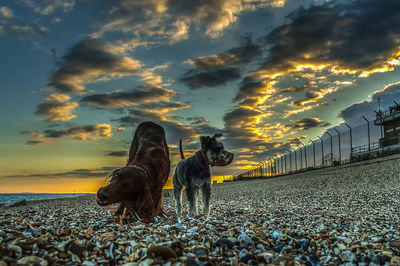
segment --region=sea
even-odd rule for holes
[[[49,199],[70,198],[82,196],[86,195],[90,195],[93,193],[0,193],[0,203],[8,203],[18,201],[24,199],[28,201],[43,200]]]

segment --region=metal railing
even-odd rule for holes
[[[396,137],[383,139],[383,125],[374,125],[374,121],[368,119],[362,116],[366,122],[353,128],[346,123],[330,129],[316,139],[310,140],[308,145],[301,142],[293,146],[288,150],[284,151],[279,151],[274,155],[244,171],[239,172],[232,176],[232,180],[237,180],[253,178],[263,178],[284,175],[298,172],[350,163],[362,160],[366,160],[400,152],[400,134]]]

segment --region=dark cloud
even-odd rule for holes
[[[26,141],[26,144],[29,145],[37,145],[44,144],[44,141],[42,140],[29,140],[31,141]]]
[[[382,90],[374,93],[371,100],[353,104],[349,106],[340,112],[339,117],[345,121],[351,124],[357,124],[363,122],[362,114],[368,118],[375,118],[375,111],[379,110],[378,98],[380,98],[382,110],[386,110],[389,106],[395,105],[393,101],[400,103],[400,83],[395,83],[387,86]]]
[[[129,153],[125,150],[121,151],[113,151],[106,153],[106,156],[121,157],[126,157],[128,154]]]
[[[241,74],[241,67],[218,67],[220,68],[215,68],[204,71],[199,71],[194,69],[190,70],[183,76],[179,79],[192,89],[197,89],[207,87],[216,87],[224,85],[228,82],[240,78]]]
[[[287,125],[293,129],[302,130],[306,130],[312,128],[319,127],[323,127],[328,126],[331,124],[327,122],[324,122],[318,118],[303,118],[305,119],[297,120],[295,124],[291,125]]]
[[[332,63],[351,69],[368,69],[380,66],[398,49],[400,33],[400,21],[397,16],[400,9],[400,2],[396,0],[388,0],[383,3],[379,0],[365,0],[361,1],[346,1],[328,2],[321,5],[315,5],[308,8],[300,8],[287,16],[288,22],[276,28],[266,37],[266,41],[269,46],[269,54],[262,68],[267,70],[278,71],[286,70],[291,67],[292,62],[318,62]]]
[[[89,125],[58,130],[48,129],[44,131],[44,137],[49,138],[59,138],[67,136],[71,137],[74,139],[81,140],[92,139],[96,137],[94,136],[105,137],[110,137],[112,136],[111,131],[111,126],[107,124],[95,124],[93,125]]]
[[[309,82],[305,83],[304,85],[300,86],[294,86],[290,87],[280,90],[280,92],[294,92],[303,91],[309,89],[311,87],[311,83]]]
[[[321,95],[318,93],[314,91],[309,91],[311,92],[307,92],[304,98],[292,102],[292,105],[298,106],[302,106],[306,103],[308,102],[315,101],[320,98],[321,98]]]
[[[165,89],[161,87],[147,84],[148,85],[141,85],[132,90],[128,92],[116,92],[105,94],[95,94],[86,96],[80,100],[89,105],[94,106],[98,108],[118,108],[141,104],[156,101],[167,101],[176,94],[173,90]]]
[[[249,76],[242,80],[239,90],[236,95],[234,99],[234,101],[239,101],[244,100],[249,96],[256,96],[260,94],[260,90],[266,85],[260,80],[256,80]],[[254,101],[258,101],[255,98]]]
[[[243,38],[243,44],[239,47],[232,48],[223,53],[204,57],[200,57],[194,60],[194,68],[190,70],[179,79],[192,89],[196,89],[206,87],[215,87],[224,85],[228,82],[240,78],[243,68],[257,56],[261,55],[261,48],[259,45],[255,45],[250,37]]]
[[[130,75],[136,72],[140,67],[140,62],[131,58],[119,56],[113,53],[111,48],[97,39],[86,39],[74,45],[62,59],[61,66],[59,69],[51,74],[49,86],[54,89],[61,92],[77,92],[85,90],[84,84],[86,83],[95,81],[100,78],[104,80],[110,77]]]
[[[230,127],[240,122],[246,121],[252,118],[262,115],[262,112],[258,111],[258,110],[246,108],[239,107],[229,112],[224,115],[223,119],[227,126]]]
[[[78,104],[74,102],[48,102],[37,105],[36,110],[34,114],[40,117],[45,117],[48,122],[63,121],[68,121],[76,117],[77,116],[73,114],[74,110],[78,107]]]
[[[183,139],[186,142],[191,140],[198,135],[193,127],[178,122],[165,120],[165,114],[157,112],[150,111],[143,109],[132,109],[128,115],[115,120],[114,121],[121,123],[121,126],[126,127],[132,127],[136,128],[141,122],[148,121],[152,121],[161,125],[164,129],[166,133],[167,143],[170,144],[179,144],[179,139]]]

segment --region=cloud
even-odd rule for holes
[[[69,95],[60,93],[53,93],[49,95],[45,98],[45,101],[49,103],[50,102],[56,102],[60,103],[67,102],[72,98]]]
[[[49,30],[48,28],[34,23],[32,24],[26,24],[19,22],[0,21],[0,34],[6,34],[19,37],[26,38],[24,37],[39,36],[45,36],[45,35]]]
[[[11,18],[15,15],[14,14],[13,10],[5,6],[1,6],[3,7],[0,7],[0,16],[4,18]]]
[[[197,89],[207,87],[216,87],[224,85],[228,82],[240,78],[241,74],[241,69],[237,67],[226,67],[222,68],[217,68],[207,71],[201,71],[201,72],[194,70],[189,71],[183,76],[179,79],[192,89]]]
[[[285,3],[285,1],[280,1],[268,0],[264,1],[252,0],[208,0],[204,1],[194,1],[190,3],[178,2],[179,4],[174,7],[176,9],[183,9],[187,12],[184,16],[187,23],[193,23],[199,28],[203,29],[205,34],[213,38],[217,38],[228,28],[238,20],[239,15],[243,12],[254,10],[267,7],[282,7]]]
[[[84,85],[87,83],[104,80],[112,78],[135,74],[139,70],[141,66],[140,62],[131,58],[122,56],[112,53],[108,45],[97,39],[86,39],[74,45],[67,54],[63,57],[60,68],[51,74],[49,87],[59,92],[79,92],[85,90]]]
[[[86,96],[80,100],[88,105],[93,106],[97,108],[120,108],[152,102],[157,101],[169,101],[171,97],[177,94],[172,90],[167,89],[154,85],[147,84],[145,85],[141,85],[130,91],[126,92],[116,92],[105,94],[95,94]]]
[[[304,118],[300,120],[297,120],[295,124],[289,125],[287,125],[293,129],[300,130],[307,130],[311,128],[320,127],[330,126],[330,123],[324,122],[320,119],[318,118]]]
[[[106,156],[119,157],[127,157],[128,153],[126,150],[122,150],[124,151],[113,151],[106,153]]]
[[[400,103],[400,82],[396,82],[398,83],[393,83],[386,86],[381,90],[375,92],[372,96],[370,100],[366,100],[361,102],[350,105],[340,112],[339,117],[343,119],[346,122],[353,124],[364,122],[361,116],[363,115],[369,118],[375,118],[375,111],[379,110],[378,98],[380,98],[382,110],[386,110],[389,106],[395,105],[393,101]]]
[[[47,122],[64,121],[68,121],[76,117],[76,115],[72,113],[76,110],[75,109],[80,105],[78,103],[72,102],[48,102],[40,104],[39,104],[36,109],[35,114],[36,115],[40,117],[45,117]]]
[[[360,71],[370,71],[383,68],[388,70],[392,67],[389,61],[399,49],[400,41],[400,23],[397,12],[400,8],[400,2],[393,0],[387,0],[383,6],[381,0],[366,0],[368,1],[330,2],[305,8],[301,8],[293,12],[287,17],[288,21],[268,34],[265,39],[269,46],[269,54],[261,69],[271,72],[286,71],[300,63],[334,65],[338,69],[346,69]]]
[[[26,141],[26,144],[29,145],[39,145],[47,143],[49,143],[49,141],[45,140],[44,136],[45,135],[36,131],[22,131],[21,134],[22,134],[29,137],[33,138],[32,140]]]
[[[108,124],[95,124],[93,125],[89,125],[78,127],[69,128],[60,130],[56,130],[48,129],[44,131],[44,136],[47,138],[55,138],[70,137],[76,140],[95,140],[99,138],[108,138],[112,136],[111,129],[112,131],[112,126]]]
[[[318,99],[322,98],[322,95],[315,91],[311,91],[306,93],[305,97],[299,100],[295,101],[292,102],[292,105],[299,106],[303,106],[308,103],[317,101]]]
[[[32,9],[35,13],[43,15],[49,15],[54,13],[60,10],[63,12],[69,12],[73,10],[75,6],[75,0],[46,0],[42,1],[26,0],[22,0],[22,2]]]
[[[260,46],[254,44],[250,36],[248,36],[242,39],[242,45],[238,47],[230,49],[224,53],[208,56],[203,56],[199,57],[193,61],[190,61],[194,67],[186,72],[180,79],[183,82],[192,89],[196,89],[206,87],[215,87],[223,85],[230,81],[240,78],[241,74],[245,65],[247,65],[254,58],[262,54]]]
[[[241,13],[255,10],[263,8],[278,7],[284,6],[286,0],[210,0],[202,1],[198,0],[189,2],[181,1],[164,1],[148,0],[144,1],[126,0],[122,0],[117,3],[105,13],[106,21],[94,35],[98,37],[109,31],[118,31],[126,33],[133,33],[138,36],[155,37],[160,40],[166,39],[171,43],[187,39],[189,34],[190,28],[199,31],[212,38],[216,38],[222,35],[222,33],[237,21]]]

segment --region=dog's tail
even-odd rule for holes
[[[184,154],[182,148],[182,139],[180,139],[180,141],[179,146],[181,159],[185,159]]]

